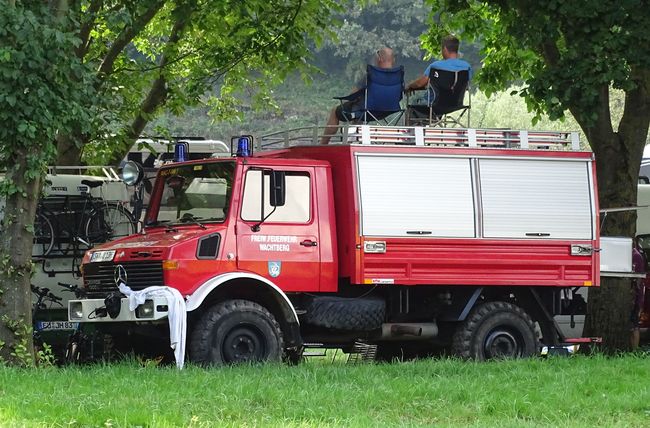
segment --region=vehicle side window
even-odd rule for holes
[[[286,171],[285,176],[286,200],[283,206],[274,207],[270,206],[270,175],[269,171],[264,171],[264,215],[268,217],[265,222],[276,223],[308,223],[311,218],[311,179],[308,173]],[[245,179],[241,216],[243,221],[261,221],[261,175],[263,170],[247,170]],[[274,209],[273,213],[269,215]]]

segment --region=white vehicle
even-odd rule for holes
[[[214,157],[225,157],[230,156],[230,150],[225,142],[218,140],[196,139],[189,139],[181,138],[176,141],[172,141],[147,138],[137,139],[123,163],[130,160],[140,163],[145,169],[158,167],[166,162],[174,160],[174,149],[176,142],[186,141],[188,145],[185,160],[193,160]]]
[[[639,174],[640,177],[645,177],[649,179],[650,179],[650,145],[646,145],[648,146],[645,146],[641,163],[641,166]]]

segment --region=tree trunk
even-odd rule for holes
[[[81,165],[82,145],[75,140],[82,137],[73,134],[71,135],[61,135],[56,139],[57,151],[57,155],[56,166],[77,166]]]
[[[166,78],[161,74],[154,82],[147,96],[141,104],[139,111],[130,126],[127,127],[125,133],[125,142],[120,147],[116,149],[109,161],[109,165],[117,165],[128,153],[132,145],[139,137],[148,123],[151,116],[155,111],[159,107],[165,102],[168,94]],[[163,62],[165,58],[163,54]]]
[[[650,105],[648,100],[650,85],[650,73],[643,73],[636,81],[638,87],[626,93],[625,109],[617,133],[607,131],[611,129],[607,96],[600,101],[603,111],[599,112],[599,119],[595,126],[585,129],[588,138],[596,157],[597,165],[600,208],[611,208],[636,206],[637,189],[639,169],[650,121]],[[604,350],[609,353],[630,349],[630,316],[633,304],[632,284],[630,279],[602,278],[600,288],[590,288],[588,299],[588,313],[585,323],[585,336],[602,336]],[[601,236],[622,236],[635,237],[636,213],[632,211],[608,214],[601,231]]]
[[[0,348],[0,357],[16,365],[32,365],[34,361],[33,342],[31,332],[31,299],[30,282],[33,233],[31,226],[34,218],[40,192],[40,177],[28,179],[28,158],[36,158],[37,146],[17,152],[16,163],[13,168],[7,171],[6,179],[12,181],[19,191],[7,197],[2,227],[0,231],[0,281],[2,293],[0,299],[0,341],[4,342],[4,346]]]

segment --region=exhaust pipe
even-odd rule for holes
[[[435,322],[429,323],[382,323],[380,340],[409,340],[428,339],[435,338],[438,334],[438,328]]]

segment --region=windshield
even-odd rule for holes
[[[164,169],[160,171],[158,177],[164,184],[161,195],[160,204],[157,214],[149,219],[148,225],[155,225],[161,223],[173,223],[220,222],[224,221],[228,213],[232,183],[235,166],[235,162],[219,162],[202,164],[186,165]]]

